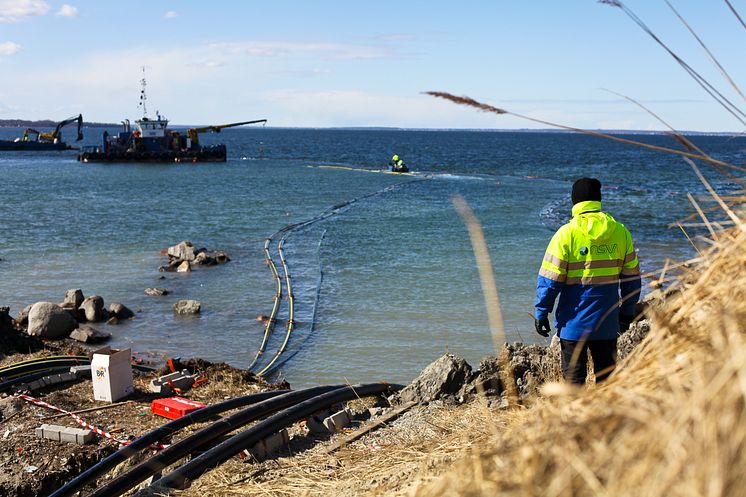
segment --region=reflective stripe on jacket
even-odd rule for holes
[[[633,315],[641,286],[639,265],[630,233],[625,226],[606,213],[601,212],[601,201],[585,201],[574,205],[572,211],[573,218],[556,232],[549,243],[538,275],[535,308],[535,315],[538,320],[545,317],[552,311],[557,295],[559,300],[555,314],[556,327],[560,338],[570,340],[605,340],[617,338],[619,330],[618,314]],[[620,289],[623,301],[620,305]]]

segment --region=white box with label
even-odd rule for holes
[[[94,352],[91,363],[91,371],[94,396],[94,400],[114,402],[134,392],[131,362],[131,349],[116,350],[109,347],[105,347]]]

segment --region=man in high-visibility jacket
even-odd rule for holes
[[[579,384],[585,383],[587,367],[587,350],[591,353],[597,382],[604,381],[615,368],[617,340],[618,334],[627,330],[634,317],[634,311],[641,287],[639,265],[630,233],[625,226],[601,210],[601,182],[592,178],[581,178],[572,185],[572,219],[555,233],[548,246],[538,275],[535,308],[535,326],[538,333],[546,338],[551,330],[548,317],[558,296],[559,300],[555,314],[557,333],[561,343],[563,374],[566,380]]]

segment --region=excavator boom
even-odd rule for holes
[[[200,133],[211,132],[219,133],[222,129],[244,125],[260,123],[265,123],[268,121],[265,119],[256,120],[248,121],[226,124],[218,125],[214,125],[196,128],[191,128],[187,129],[187,135],[194,144],[198,143],[198,136]]]
[[[79,141],[83,139],[83,136],[81,130],[83,118],[81,113],[77,116],[73,116],[58,123],[54,131],[51,135],[52,139],[53,140],[59,137],[61,128],[67,125],[77,121],[77,136],[76,141]]]

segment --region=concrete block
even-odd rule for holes
[[[263,460],[276,453],[289,444],[289,435],[286,429],[284,429],[279,432],[273,434],[259,442],[249,449],[248,453],[258,461]]]
[[[70,367],[70,373],[74,375],[76,378],[80,378],[91,377],[91,365],[82,365],[80,366],[74,366]]]
[[[35,430],[37,437],[49,439],[55,441],[60,441],[60,432],[63,427],[55,425],[43,424]]]
[[[328,434],[329,431],[322,421],[331,415],[335,412],[324,408],[324,410],[318,411],[306,420],[306,426],[310,433],[315,434]]]
[[[47,385],[55,385],[61,383],[62,381],[59,375],[55,374],[56,375],[50,375],[44,378]]]
[[[68,382],[77,379],[76,375],[74,373],[70,372],[65,372],[67,373],[61,373],[59,376],[63,382]]]
[[[322,422],[313,417],[306,420],[306,426],[310,433],[314,434],[327,433],[329,432]]]
[[[81,445],[85,444],[93,440],[94,436],[93,432],[89,429],[85,429],[65,427],[57,425],[44,424],[35,430],[37,437],[50,439],[51,440],[71,443],[75,443]]]
[[[344,427],[348,425],[352,419],[352,415],[350,411],[346,409],[339,411],[324,419],[323,423],[327,430],[331,433],[335,433],[341,431]]]
[[[76,433],[72,431],[74,429],[65,427],[59,433],[61,442],[76,443],[77,441]]]

